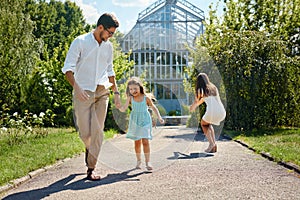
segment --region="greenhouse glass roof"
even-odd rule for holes
[[[129,33],[124,37],[122,46],[124,52],[140,50],[148,51],[151,50],[166,50],[164,51],[182,50],[186,49],[185,44],[192,46],[196,37],[203,33],[203,27],[204,13],[202,10],[185,0],[158,0],[140,13],[135,25]]]

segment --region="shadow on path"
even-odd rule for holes
[[[198,132],[187,134],[176,135],[174,136],[175,135],[170,136],[166,135],[165,137],[167,138],[176,139],[183,139],[189,141],[200,141],[204,142],[207,141],[207,140],[203,132],[197,131]],[[216,135],[216,140],[219,141],[229,141],[231,140],[227,137],[221,134],[222,135]]]
[[[132,169],[130,170],[119,173],[109,174],[105,177],[103,178],[99,181],[90,181],[85,178],[71,183],[69,185],[68,183],[73,180],[76,176],[84,175],[86,174],[72,174],[67,177],[60,180],[46,187],[12,194],[2,199],[5,200],[13,200],[17,199],[28,200],[39,200],[46,197],[51,195],[52,194],[66,190],[82,190],[103,185],[111,184],[116,182],[123,181],[138,181],[141,179],[136,178],[137,176],[148,173],[152,173],[143,171],[135,174],[129,175],[128,173],[133,171],[136,169]]]
[[[174,156],[168,158],[169,160],[182,159],[191,159],[200,158],[211,157],[215,155],[208,153],[190,153],[189,155],[179,152],[174,152]]]

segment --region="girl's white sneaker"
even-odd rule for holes
[[[146,169],[150,171],[151,170],[153,170],[153,167],[151,163],[150,162],[146,162]]]

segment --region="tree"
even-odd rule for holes
[[[211,48],[210,51],[213,56],[225,83],[228,106],[227,110],[228,114],[227,127],[240,130],[242,128],[247,130],[255,128],[283,126],[295,126],[299,125],[299,116],[295,117],[300,110],[296,102],[299,97],[295,96],[299,90],[299,79],[297,84],[297,76],[299,77],[299,72],[297,72],[297,64],[299,67],[299,60],[297,63],[287,55],[288,49],[287,43],[279,39],[267,37],[264,33],[255,31],[243,31],[237,32],[229,31],[223,33],[219,41],[218,50]]]
[[[222,77],[226,91],[227,107],[227,114],[225,126],[230,129],[237,130],[250,130],[256,128],[269,128],[281,126],[300,126],[300,110],[299,103],[300,69],[299,71],[300,61],[299,57],[294,49],[294,45],[290,40],[294,33],[291,30],[298,26],[299,18],[295,19],[295,14],[297,15],[299,4],[289,0],[281,2],[277,1],[268,1],[232,0],[227,2],[223,21],[218,18],[215,10],[211,10],[209,19],[206,22],[206,32],[199,38],[194,59],[195,61],[203,59],[203,49],[208,52],[213,62],[212,66],[216,66]],[[200,68],[196,63],[192,70],[192,74]],[[292,29],[286,28],[285,23],[292,25]],[[290,12],[283,7],[292,8]],[[278,12],[284,16],[277,16]],[[287,20],[282,23],[282,19]]]
[[[1,111],[6,107],[13,112],[19,110],[21,102],[24,100],[24,90],[28,76],[32,71],[38,59],[38,55],[41,50],[41,46],[42,42],[35,37],[32,33],[34,25],[28,14],[24,13],[25,7],[25,2],[22,0],[2,0],[0,6],[0,18],[1,16],[0,25],[0,64],[1,68],[0,73],[0,85],[1,89],[0,102],[2,106]]]
[[[232,0],[225,0],[227,7],[224,17],[223,26],[228,29],[237,30],[243,30],[264,31],[267,35],[277,36],[284,41],[289,41],[288,47],[292,50],[291,53],[298,55],[300,55],[300,34],[299,36],[300,28],[300,0]]]
[[[64,3],[52,0],[48,3],[43,0],[36,1],[32,0],[27,0],[26,9],[27,13],[30,13],[31,17],[35,23],[36,27],[33,32],[37,37],[43,39],[44,45],[43,51],[40,55],[41,60],[39,62],[28,79],[26,86],[26,97],[21,110],[30,110],[30,112],[37,113],[49,111],[55,115],[55,126],[70,125],[73,123],[72,118],[72,88],[67,82],[61,70],[64,64],[65,57],[69,47],[74,38],[83,33],[90,27],[89,25],[85,26],[82,13],[79,7],[74,3],[67,1]]]
[[[27,0],[26,10],[30,14],[32,22],[35,22],[35,28],[33,34],[38,38],[44,39],[43,40],[50,58],[52,56],[54,49],[60,45],[60,43],[64,43],[67,38],[70,34],[77,35],[81,34],[84,31],[89,31],[85,29],[86,24],[80,7],[73,2],[67,1],[63,3],[60,1],[50,0],[50,2],[46,2],[45,0]]]

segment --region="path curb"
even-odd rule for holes
[[[284,167],[294,171],[300,174],[300,167],[297,165],[293,163],[288,162],[278,161],[277,164],[284,166]],[[253,148],[243,141],[234,139],[234,140],[229,136],[228,135],[224,135],[225,138],[226,136],[226,138],[234,141],[240,144],[245,147],[246,147],[254,152],[256,152],[257,154],[257,151]],[[259,153],[259,154],[265,158],[266,158],[271,161],[276,162],[274,158],[272,157],[270,153],[266,152],[263,152]]]
[[[9,183],[3,186],[0,186],[0,195],[12,189],[17,187],[23,183],[47,171],[48,170],[58,166],[67,161],[71,159],[71,158],[66,158],[62,160],[58,160],[55,164],[44,167],[28,173],[28,174],[23,177],[10,181]],[[72,157],[73,158],[75,158],[77,156],[79,156],[79,154]]]

